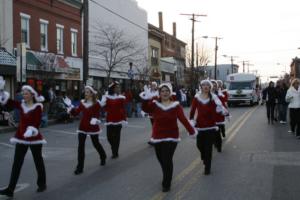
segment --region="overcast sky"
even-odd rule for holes
[[[292,58],[300,54],[300,50],[296,50],[300,45],[300,1],[292,0],[220,0],[137,0],[138,4],[148,12],[148,22],[158,26],[158,11],[162,11],[164,18],[164,30],[172,34],[172,21],[177,22],[177,32],[178,38],[186,42],[191,42],[191,22],[187,16],[181,16],[180,13],[187,13],[206,14],[208,17],[198,17],[199,23],[196,23],[196,30],[195,37],[200,46],[203,45],[212,52],[211,65],[214,65],[214,54],[213,50],[215,42],[211,39],[198,39],[205,35],[224,37],[219,42],[218,63],[230,63],[230,60],[223,57],[221,55],[229,55],[238,56],[237,62],[244,60],[248,60],[255,66],[250,66],[250,70],[258,70],[262,76],[282,74],[285,69],[288,71]]]

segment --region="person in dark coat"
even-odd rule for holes
[[[275,117],[274,116],[274,111],[276,103],[278,96],[276,90],[274,86],[274,82],[271,81],[269,84],[269,86],[263,90],[263,102],[262,104],[266,103],[267,112],[268,124],[272,123],[273,125]]]
[[[288,88],[285,82],[282,81],[279,86],[278,95],[278,104],[279,116],[279,120],[281,124],[285,124],[287,121],[287,115],[288,103],[285,98],[287,93]]]

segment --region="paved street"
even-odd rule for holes
[[[106,130],[101,134],[100,139],[109,157],[106,165],[102,168],[97,154],[88,138],[86,145],[86,159],[84,173],[78,176],[72,175],[76,164],[77,148],[77,136],[76,132],[78,121],[71,124],[52,125],[42,130],[48,144],[44,146],[44,157],[46,166],[48,190],[41,194],[36,194],[36,173],[31,154],[28,151],[15,194],[15,199],[26,200],[38,199],[49,200],[77,200],[86,199],[91,200],[98,199],[111,200],[120,199],[124,200],[165,199],[171,200],[175,199],[196,200],[201,199],[210,200],[272,200],[295,200],[300,198],[299,186],[300,182],[300,141],[287,133],[288,126],[279,124],[271,125],[266,124],[265,107],[259,106],[257,107],[239,107],[231,108],[232,119],[227,125],[227,136],[224,142],[224,149],[222,153],[214,152],[212,167],[212,176],[203,176],[203,169],[198,150],[193,139],[187,137],[185,131],[181,131],[182,140],[177,147],[174,158],[174,173],[171,193],[161,193],[161,170],[154,153],[154,149],[147,144],[150,133],[150,123],[148,119],[130,118],[128,127],[122,129],[120,156],[117,160],[110,159],[111,153],[106,137]],[[13,133],[0,134],[0,187],[6,186],[8,182],[15,148],[8,142]]]

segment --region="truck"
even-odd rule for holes
[[[232,74],[228,74],[226,82],[228,94],[228,106],[231,106],[240,104],[245,103],[250,105],[251,106],[256,105],[254,104],[259,104],[260,99],[259,82],[259,77],[253,74],[241,73],[236,73]]]

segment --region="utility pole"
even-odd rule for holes
[[[198,43],[196,43],[196,67],[199,67],[199,58],[198,55],[199,57],[198,47]]]
[[[84,15],[83,24],[83,83],[85,86],[88,78],[89,64],[89,5],[88,1],[90,0],[84,0],[83,5],[83,11]]]
[[[192,16],[192,18],[190,19],[192,22],[192,41],[191,48],[192,48],[191,52],[192,50],[191,55],[191,59],[192,75],[192,84],[194,84],[195,80],[193,79],[194,65],[194,34],[195,30],[194,29],[194,24],[197,20],[196,21],[196,17],[206,17],[207,15],[200,14],[196,14],[192,13],[194,14],[181,14],[179,15]]]

